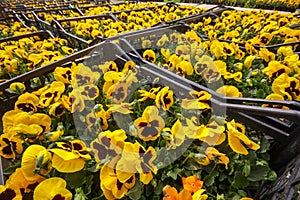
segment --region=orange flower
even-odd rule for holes
[[[191,192],[192,193],[194,193],[201,189],[203,185],[203,181],[199,180],[196,176],[190,176],[186,178],[183,177],[182,180],[183,185],[184,189]]]
[[[177,189],[168,185],[166,185],[163,189],[163,193],[164,195],[163,200],[178,200],[179,195],[178,194]]]

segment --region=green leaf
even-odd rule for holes
[[[86,196],[81,188],[77,188],[76,191],[74,198],[74,200],[84,200],[88,199],[87,196]]]
[[[203,180],[205,185],[206,186],[208,187],[213,185],[215,181],[215,177],[210,175],[209,175],[205,177],[204,178]]]
[[[240,171],[236,171],[238,172],[235,172],[234,181],[233,179],[232,185],[233,187],[238,188],[243,188],[248,186],[249,184],[249,182],[245,176],[243,176],[243,175]]]
[[[243,175],[246,177],[250,175],[251,171],[251,167],[249,163],[249,162],[246,161],[244,166],[243,169]]]
[[[238,190],[238,194],[241,196],[245,196],[243,197],[247,196],[247,193],[243,190]]]
[[[221,182],[225,180],[227,177],[228,176],[224,173],[221,173],[219,177],[219,181],[221,181]]]
[[[159,182],[157,186],[156,188],[155,186],[155,191],[154,189],[155,194],[159,195],[162,194],[162,191],[164,187],[165,186],[163,182]]]
[[[176,174],[175,170],[171,170],[173,171],[169,171],[167,174],[168,177],[170,177],[175,180],[177,179],[177,172]]]
[[[140,199],[143,192],[143,184],[139,181],[137,181],[135,185],[132,189],[130,189],[126,195],[127,196],[131,199],[133,200]]]
[[[149,197],[153,196],[153,192],[154,188],[151,184],[149,184],[145,186],[145,193],[147,197]]]
[[[256,182],[257,181],[266,180],[268,176],[269,170],[270,170],[268,166],[252,166],[251,169],[251,174],[246,178],[250,181]]]
[[[86,181],[86,175],[84,171],[80,171],[78,172],[65,174],[65,179],[69,187],[74,188],[78,188],[82,186]]]
[[[269,170],[268,176],[268,180],[273,181],[275,181],[277,179],[277,175],[275,171],[271,170],[270,172]]]
[[[260,143],[260,148],[258,152],[263,153],[267,152],[269,150],[270,144],[268,140],[264,137],[262,137]]]
[[[21,167],[21,161],[18,162],[14,164],[9,163],[10,165],[10,166],[3,170],[3,174],[6,175],[10,175],[14,172],[15,172],[16,169]]]
[[[201,169],[202,167],[202,166],[191,159],[187,159],[189,160],[184,164],[184,168],[188,170],[192,170],[192,171]]]

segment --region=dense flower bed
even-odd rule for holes
[[[183,34],[176,32],[164,35],[154,42],[145,38],[143,45],[144,50],[140,50],[141,54],[145,60],[155,63],[159,66],[169,70],[195,82],[213,88],[217,91],[228,96],[237,97],[246,97],[263,98],[277,100],[300,100],[299,71],[299,55],[294,53],[291,46],[287,46],[281,47],[277,50],[277,54],[271,52],[264,48],[257,50],[250,45],[244,50],[234,43],[221,42],[217,40],[211,40],[203,41],[194,31],[190,31]],[[214,88],[220,84],[220,88]],[[284,85],[282,80],[286,80]],[[151,49],[147,49],[150,45]]]
[[[6,21],[0,22],[0,39],[9,37],[16,36],[36,31],[38,30],[34,27],[28,28],[23,26],[22,23],[21,23],[17,21],[13,21],[13,20],[10,22],[4,22]]]
[[[120,14],[116,14],[118,21],[113,20],[115,19],[100,20],[96,18],[92,19],[82,20],[74,20],[70,19],[70,21],[61,23],[63,28],[67,26],[67,31],[77,36],[86,40],[90,41],[100,36],[106,38],[117,35],[123,33],[149,28],[158,24],[162,22],[165,22],[177,19],[194,14],[198,14],[204,11],[204,9],[197,8],[188,6],[177,7],[163,6],[158,6],[158,4],[151,4],[149,3],[144,5],[149,8],[153,5],[153,9],[147,10],[143,10],[127,12],[121,12]],[[98,9],[105,9],[102,7],[97,7],[95,8],[91,8],[87,11],[89,15],[93,15],[98,14]],[[133,4],[122,4],[121,10],[127,10],[131,8]],[[101,13],[113,12],[113,10],[109,10]]]
[[[15,40],[11,40],[0,43],[0,58],[1,62],[0,69],[0,77],[1,81],[4,81],[25,73],[32,70],[46,65],[53,62],[61,59],[67,55],[74,53],[74,49],[68,47],[66,40],[58,38],[53,38],[43,39],[39,36],[32,37],[25,37],[21,39]]]
[[[203,0],[199,1],[191,0],[184,0],[184,2],[188,3],[217,4],[225,5],[230,6],[234,6],[246,8],[253,8],[274,10],[294,11],[299,7],[300,2],[296,0],[246,0]]]
[[[1,156],[12,161],[12,165],[6,173],[13,172],[5,186],[1,186],[2,196],[9,192],[18,197],[32,196],[36,199],[60,197],[67,199],[75,198],[138,199],[144,198],[165,199],[222,199],[247,197],[245,186],[258,186],[258,181],[275,179],[276,175],[268,166],[268,141],[235,120],[213,115],[209,100],[211,95],[204,91],[191,91],[182,99],[176,97],[176,91],[167,86],[160,85],[156,80],[147,84],[143,76],[138,74],[139,70],[132,61],[117,65],[114,61],[89,66],[80,63],[68,68],[58,67],[53,73],[54,81],[35,92],[22,94],[15,104],[15,109],[6,113],[3,117],[3,131],[0,150]],[[60,189],[54,188],[54,183],[61,185]],[[137,82],[144,84],[137,88]]]
[[[229,10],[223,12],[219,18],[213,19],[210,17],[204,19],[197,23],[192,23],[191,26],[201,34],[208,36],[210,40],[217,39],[215,38],[223,39],[235,42],[239,42],[245,44],[250,44],[254,45],[263,46],[292,42],[296,42],[300,40],[300,29],[293,29],[288,27],[300,23],[300,19],[298,17],[294,17],[293,14],[284,14],[276,12],[254,11],[256,10],[245,11]],[[298,51],[297,46],[293,49]]]

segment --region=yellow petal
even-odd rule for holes
[[[57,155],[55,153],[53,156],[52,162],[52,166],[57,170],[60,172],[65,173],[73,173],[82,170],[84,167],[85,162],[83,159],[79,158],[69,160],[65,160]]]
[[[239,139],[229,132],[228,135],[228,143],[232,150],[237,153],[247,155],[248,153],[247,149],[242,145]]]

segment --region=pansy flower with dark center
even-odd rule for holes
[[[75,88],[75,89],[80,91],[81,95],[84,100],[95,100],[99,95],[99,88],[95,85],[92,84],[88,85],[84,85],[77,88]]]
[[[148,61],[152,63],[154,63],[156,60],[156,56],[154,51],[149,49],[147,50],[143,53],[143,58]]]
[[[108,130],[108,131],[101,132],[96,139],[91,142],[90,146],[96,160],[99,163],[109,158],[113,158],[122,153],[124,146],[124,142],[127,137],[125,131],[121,129],[112,132]]]
[[[67,183],[64,179],[57,177],[52,177],[50,178],[45,180],[38,185],[35,189],[33,194],[33,198],[36,199],[43,199],[62,200],[71,200],[73,195],[72,194],[67,188],[66,190]]]
[[[271,40],[272,40],[273,36],[271,33],[264,33],[259,36],[259,41],[261,45],[261,46],[265,46],[268,45]]]
[[[274,93],[273,93],[269,95],[264,99],[269,100],[273,100],[284,101],[284,97],[282,95]],[[283,109],[289,109],[289,108],[280,104],[264,104],[261,106],[266,107],[274,108]]]
[[[122,182],[126,181],[127,180],[135,173],[139,173],[141,182],[145,184],[149,184],[149,182],[153,179],[153,175],[152,173],[156,174],[157,172],[157,168],[153,163],[153,162],[156,158],[156,152],[154,148],[150,146],[147,150],[143,147],[140,143],[136,142],[135,143],[125,142],[124,149],[121,158],[118,162],[116,167],[117,175],[118,179]]]
[[[261,71],[266,74],[267,74],[270,79],[272,79],[276,78],[282,74],[285,73],[285,74],[289,74],[291,72],[290,68],[282,64],[278,61],[271,61],[267,64],[269,65]]]
[[[226,59],[228,55],[229,56],[232,56],[235,52],[235,51],[230,45],[230,44],[224,42],[220,43],[222,44],[223,50],[223,58]]]
[[[135,73],[136,73],[138,69],[137,68],[135,64],[132,60],[127,61],[124,65],[124,67],[122,71],[124,73],[125,73],[129,71],[131,71]]]
[[[207,68],[209,63],[197,62],[194,67],[194,70],[197,75],[201,75]]]
[[[173,91],[168,88],[170,87],[166,86],[160,90],[157,94],[155,98],[155,102],[158,107],[162,106],[163,110],[169,110],[170,108],[174,103]]]
[[[173,55],[170,55],[166,61],[166,65],[165,69],[166,68],[170,71],[174,71],[177,64],[183,60],[178,56],[175,54],[171,54]]]
[[[182,100],[181,106],[185,109],[189,110],[190,109],[198,109],[202,110],[205,109],[209,109],[210,107],[210,100],[211,96],[208,92],[204,91],[198,91],[200,92],[194,91],[192,91],[189,93],[192,98],[186,98]]]
[[[176,42],[177,43],[179,39],[180,33],[176,32],[175,33],[171,33],[169,37],[171,42],[175,42],[174,43]]]
[[[21,110],[27,112],[35,112],[37,111],[37,107],[39,103],[39,98],[35,95],[31,93],[26,92],[18,97],[18,99],[15,104],[15,109],[17,110]]]
[[[0,137],[0,155],[5,158],[10,159],[15,159],[17,154],[21,154],[23,151],[23,145],[22,147],[23,141],[19,137],[15,135],[15,136],[8,133],[2,133]]]
[[[271,52],[267,49],[265,48],[261,48],[259,52],[259,55],[264,61],[269,62],[275,60],[275,54]]]
[[[203,78],[209,83],[212,83],[218,81],[221,77],[221,75],[218,69],[214,64],[213,67],[212,65],[209,69],[208,67],[207,70],[205,70],[203,74]]]
[[[49,106],[49,113],[50,115],[55,116],[58,118],[60,118],[64,113],[65,109],[63,104],[60,100],[59,102],[54,103]]]
[[[92,156],[90,156],[87,148],[84,142],[80,140],[74,140],[68,143],[66,142],[56,142],[58,148],[54,148],[49,150],[53,153],[52,164],[53,167],[60,172],[67,173],[71,173],[79,171],[83,169],[84,168],[85,160],[90,160]]]
[[[43,137],[42,133],[50,131],[51,122],[51,118],[46,114],[40,113],[36,113],[32,114],[25,112],[17,110],[13,110],[6,113],[5,112],[3,123],[4,129],[4,133],[8,133],[22,137],[26,138],[27,142],[34,142],[34,141],[43,139]]]
[[[70,68],[57,67],[53,73],[54,77],[57,81],[60,81],[66,84],[71,84],[72,76],[72,72]]]
[[[203,56],[199,58],[197,62],[194,66],[194,70],[197,75],[202,75],[210,66],[214,65],[214,61],[213,60],[210,56],[204,55]]]
[[[21,168],[17,168],[9,177],[10,178],[6,181],[6,185],[13,185],[19,188],[20,191],[23,197],[23,199],[27,199],[26,197],[32,197],[34,189],[35,189],[37,185],[45,179],[44,177],[40,177],[40,179],[30,181],[26,179]],[[29,199],[31,198],[27,198]]]
[[[175,69],[176,69],[176,73],[184,77],[187,75],[192,75],[194,70],[193,71],[193,67],[192,65],[189,61],[183,60],[176,64]]]
[[[125,180],[120,180],[118,176],[117,177],[118,172],[117,168],[117,164],[120,159],[120,156],[118,156],[114,158],[109,162],[107,163],[101,168],[100,175],[100,179],[101,181],[100,186],[106,199],[112,200],[115,199],[120,199],[126,195],[129,189],[133,188],[136,182],[136,178],[134,173],[129,173]]]
[[[122,82],[118,82],[112,87],[110,87],[110,89],[107,94],[107,98],[112,98],[112,103],[120,103],[124,102],[127,97],[128,90],[128,86],[127,84]]]
[[[101,69],[103,73],[103,74],[108,73],[106,72],[113,71],[118,72],[119,70],[118,66],[117,65],[114,61],[108,61],[110,62],[106,62],[103,64],[98,66],[100,70]]]
[[[48,107],[52,102],[52,101],[56,102],[61,98],[61,94],[65,91],[65,86],[63,82],[57,81],[53,81],[50,86],[49,89],[45,90],[40,96],[40,98],[39,105],[43,107]]]
[[[145,141],[154,140],[155,140],[160,136],[160,132],[165,125],[164,119],[160,116],[157,107],[153,106],[148,106],[144,111],[142,115],[143,116],[138,118],[134,121],[134,125],[137,130],[137,133],[140,138]]]
[[[226,123],[227,128],[228,142],[229,145],[232,150],[237,153],[246,155],[248,154],[248,150],[243,146],[245,145],[249,148],[253,150],[258,150],[260,147],[261,146],[257,144],[249,139],[245,134],[245,128],[243,125],[236,122],[233,120],[231,121]]]
[[[178,56],[182,55],[186,55],[190,53],[190,47],[186,45],[178,45],[175,50],[175,54]]]
[[[226,138],[225,131],[225,126],[223,125],[219,125],[214,121],[206,125],[203,125],[203,124],[198,128],[197,133],[195,137],[196,138],[210,145],[210,146],[219,145],[224,142]]]
[[[289,77],[286,73],[283,74],[276,78],[272,84],[272,89],[276,95],[277,94],[278,94],[284,97],[284,99],[293,100],[300,100],[300,82],[297,78],[293,77]]]
[[[190,43],[195,43],[193,42],[200,43],[201,41],[201,39],[195,31],[187,31],[185,34],[186,38],[187,36],[187,41]]]
[[[19,199],[21,200],[22,198],[22,196],[20,190],[17,186],[11,184],[8,184],[4,185],[0,185],[0,199],[7,200],[15,200]]]
[[[66,46],[62,46],[61,48],[64,53],[69,54],[69,55],[74,53],[74,49],[71,48]]]
[[[92,113],[88,113],[85,118],[86,118],[86,122],[88,126],[88,131],[89,129],[90,133],[95,126],[96,128],[97,120],[96,116],[94,112],[90,112]]]
[[[72,63],[71,72],[72,70],[72,80],[71,82],[73,87],[75,88],[78,86],[92,84],[96,84],[98,81],[100,77],[100,73],[96,71],[92,71],[90,67],[87,66],[82,63],[77,64],[77,65],[74,63]]]

